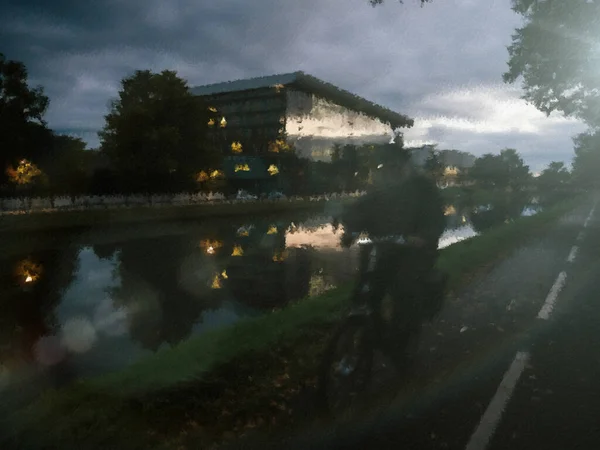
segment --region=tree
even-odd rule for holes
[[[500,152],[500,157],[505,166],[505,178],[507,186],[508,187],[513,190],[519,190],[527,186],[531,180],[531,176],[529,170],[529,166],[525,165],[523,160],[515,149],[505,149]]]
[[[535,183],[542,204],[550,204],[565,198],[569,194],[567,189],[570,183],[571,175],[563,162],[558,162],[554,161],[549,164],[547,168],[543,170],[539,177],[536,178]]]
[[[23,159],[27,160],[36,165],[40,157],[44,155],[50,149],[52,142],[52,133],[47,127],[43,117],[49,105],[48,97],[44,95],[42,87],[30,88],[27,82],[28,75],[25,65],[21,62],[6,59],[4,55],[0,53],[0,165],[1,163],[0,185],[7,183],[7,170],[12,167],[14,171]]]
[[[522,77],[525,93],[523,98],[535,105],[538,109],[548,114],[554,111],[561,111],[568,115],[572,115],[582,119],[592,126],[600,125],[600,96],[598,78],[600,63],[598,24],[600,16],[600,6],[599,2],[552,0],[543,1],[531,0],[512,0],[512,9],[525,18],[525,25],[512,35],[512,45],[508,46],[509,55],[508,70],[503,76],[504,82],[513,83]]]
[[[429,175],[435,180],[436,184],[439,184],[444,176],[444,170],[445,168],[443,163],[438,152],[431,150],[425,162],[424,167],[425,172]]]
[[[380,5],[384,3],[384,0],[369,0],[369,4],[374,7],[378,5]],[[428,3],[434,1],[432,0],[418,0],[420,3],[421,7],[423,7],[425,3]],[[397,0],[400,2],[398,3],[404,4],[404,1],[402,0]]]
[[[600,132],[592,132],[582,133],[574,138],[575,150],[575,157],[573,163],[573,170],[572,175],[573,179],[573,183],[580,187],[587,188],[596,188],[600,187]]]
[[[468,173],[469,179],[479,186],[488,189],[515,190],[519,190],[525,187],[528,183],[530,179],[529,167],[523,163],[523,161],[516,150],[512,149],[506,149],[501,151],[499,155],[489,153],[477,158],[473,166]]]
[[[49,189],[52,194],[69,194],[72,196],[86,192],[90,181],[90,163],[95,154],[92,150],[86,150],[86,144],[81,138],[58,134],[54,134],[52,153],[46,158],[41,161],[42,166],[48,177]]]
[[[101,149],[109,158],[114,169],[122,176],[125,189],[153,191],[169,186],[176,189],[186,188],[194,185],[197,173],[201,170],[211,168],[220,161],[218,152],[207,143],[206,134],[210,112],[199,98],[191,94],[185,81],[177,76],[176,72],[166,70],[158,74],[148,70],[142,71],[138,70],[133,75],[122,80],[122,87],[118,100],[112,102],[110,113],[105,116],[106,123],[99,135],[101,142]]]

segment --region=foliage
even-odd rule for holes
[[[600,132],[595,131],[581,134],[574,138],[575,150],[575,157],[573,163],[573,171],[572,175],[574,184],[586,188],[596,188],[600,187]]]
[[[53,135],[53,144],[51,153],[41,161],[43,167],[49,178],[49,189],[52,194],[69,194],[73,196],[87,191],[89,185],[90,173],[90,166],[93,159],[97,152],[90,150],[86,150],[86,144],[81,138],[64,135]]]
[[[554,161],[549,164],[547,168],[542,171],[539,177],[537,177],[536,182],[537,187],[543,192],[566,186],[570,180],[570,172],[565,166],[564,162],[558,162]]]
[[[37,444],[67,448],[72,444],[86,444],[86,448],[141,448],[158,447],[159,441],[166,448],[180,448],[181,440],[189,438],[185,445],[197,447],[201,438],[218,439],[232,431],[239,435],[253,428],[264,427],[266,421],[290,421],[292,401],[302,385],[311,385],[327,334],[327,329],[340,318],[352,287],[346,286],[306,300],[275,313],[254,319],[246,319],[231,327],[209,331],[201,336],[190,339],[173,348],[163,348],[154,355],[131,366],[126,370],[76,384],[40,397],[28,408],[14,415],[21,421],[15,423],[15,437],[22,446],[32,440]],[[450,274],[450,289],[457,289],[476,273],[540,233],[577,204],[576,199],[533,216],[520,219],[514,223],[496,228],[485,234],[442,250],[439,266]],[[201,448],[209,448],[210,442],[206,442]]]
[[[444,170],[445,168],[443,162],[440,157],[439,153],[435,151],[431,151],[427,158],[424,165],[424,169],[426,173],[434,179],[436,183],[440,183],[444,176]]]
[[[46,153],[51,145],[52,133],[47,127],[43,117],[48,107],[49,101],[41,87],[32,88],[28,86],[27,80],[28,76],[26,66],[21,62],[6,59],[4,55],[0,53],[0,150],[0,162],[2,166],[0,172],[0,185],[6,183],[7,179],[6,169],[18,166],[19,162],[24,159],[37,163],[40,157]]]
[[[526,187],[531,178],[529,168],[523,161],[516,150],[512,149],[506,149],[501,151],[499,155],[488,153],[477,159],[468,172],[468,178],[478,186],[487,189],[517,190]]]
[[[20,185],[26,185],[32,183],[38,177],[42,174],[41,170],[34,164],[25,159],[20,161],[18,166],[14,168],[10,165],[7,170],[7,174],[10,182]]]
[[[99,135],[101,142],[101,151],[107,155],[113,167],[122,177],[124,189],[150,191],[176,185],[179,190],[193,186],[197,174],[200,170],[215,166],[219,161],[219,152],[207,143],[206,134],[208,125],[209,113],[208,109],[199,98],[191,94],[185,81],[177,76],[176,72],[166,70],[158,74],[148,70],[142,71],[138,70],[133,75],[122,80],[122,87],[118,100],[112,102],[111,110],[105,117],[106,123]]]
[[[380,5],[384,3],[384,0],[369,0],[369,4],[374,7],[378,5]],[[421,7],[423,7],[425,3],[428,3],[434,1],[432,0],[418,0],[420,3]],[[400,1],[398,2],[402,4],[405,2],[402,0],[397,0]]]
[[[540,110],[548,114],[554,111],[561,111],[568,115],[579,117],[592,126],[600,125],[600,96],[598,78],[600,67],[600,55],[598,51],[598,20],[600,16],[600,6],[599,2],[552,0],[543,1],[529,0],[512,0],[513,10],[524,17],[525,25],[517,29],[508,48],[510,58],[508,63],[509,69],[503,76],[505,82],[513,83],[522,78],[525,92],[524,98],[536,106]]]

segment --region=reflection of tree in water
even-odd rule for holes
[[[69,244],[71,236],[58,237],[55,235],[51,237],[55,241],[52,249],[39,251],[18,257],[3,258],[0,262],[0,361],[12,361],[23,360],[32,362],[35,358],[35,346],[41,337],[58,332],[55,310],[61,299],[64,292],[72,282],[78,267],[78,250]],[[24,235],[17,239],[28,239]]]
[[[125,307],[129,313],[130,336],[137,340],[146,348],[155,350],[165,341],[173,345],[188,337],[206,305],[202,297],[209,289],[202,289],[196,292],[185,288],[188,265],[186,257],[195,253],[199,258],[201,254],[197,244],[189,237],[168,236],[156,238],[133,240],[121,245],[118,259],[121,284],[111,292],[116,306]]]
[[[493,227],[512,220],[519,218],[529,201],[529,194],[522,192],[508,193],[491,203],[489,209],[479,210],[474,211],[470,216],[474,229],[478,232],[483,232]]]
[[[120,245],[115,243],[109,244],[93,244],[92,247],[94,253],[98,259],[103,260],[108,260],[113,257],[120,247]]]

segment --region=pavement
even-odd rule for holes
[[[551,229],[519,249],[446,304],[436,319],[424,329],[416,362],[409,373],[396,373],[393,369],[379,368],[393,389],[382,388],[376,397],[379,407],[344,422],[312,424],[292,434],[259,439],[261,448],[362,449],[464,449],[469,450],[532,449],[600,449],[600,379],[600,310],[600,205],[590,201],[563,218]],[[241,443],[236,448],[254,448],[249,442]]]

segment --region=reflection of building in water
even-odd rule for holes
[[[333,144],[372,144],[389,142],[397,129],[412,125],[412,119],[375,104],[342,89],[299,71],[291,73],[226,82],[191,88],[192,93],[203,98],[207,102],[214,117],[209,124],[213,141],[225,153],[225,174],[237,187],[265,189],[284,186],[287,174],[281,171],[282,158],[294,150],[299,157],[314,161],[331,161]],[[242,166],[249,170],[235,170]]]

